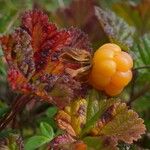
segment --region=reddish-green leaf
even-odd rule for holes
[[[53,103],[59,107],[63,107],[69,104],[71,100],[75,99],[79,96],[85,95],[87,87],[82,83],[87,80],[86,76],[91,65],[91,45],[88,39],[87,35],[80,30],[75,28],[65,29],[59,30],[54,24],[49,22],[48,18],[49,17],[42,12],[38,10],[31,11],[25,12],[22,18],[22,23],[20,27],[12,33],[8,35],[0,37],[0,44],[1,44],[6,58],[9,66],[8,73],[8,79],[9,83],[13,89],[25,93],[30,93],[38,96],[44,100]],[[80,82],[82,78],[82,82]]]

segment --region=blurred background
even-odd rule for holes
[[[10,32],[20,24],[20,18],[22,13],[27,10],[38,9],[42,10],[48,15],[51,22],[56,23],[58,27],[65,28],[73,26],[82,29],[86,33],[87,33],[92,44],[94,51],[104,43],[109,41],[108,37],[101,26],[96,16],[94,7],[97,6],[107,9],[115,13],[119,17],[123,19],[128,25],[134,28],[133,39],[134,39],[133,46],[128,50],[132,55],[134,59],[134,77],[132,82],[120,96],[122,100],[127,102],[144,120],[147,128],[147,133],[134,145],[139,145],[135,148],[133,144],[132,149],[150,149],[150,0],[0,0],[0,35],[2,35]],[[34,100],[29,104],[27,105],[23,112],[19,114],[16,118],[16,120],[12,123],[11,127],[16,129],[14,130],[8,128],[4,133],[0,134],[1,138],[2,137],[9,132],[16,132],[22,135],[26,139],[31,136],[37,133],[39,129],[38,127],[41,121],[47,122],[53,127],[56,132],[57,129],[53,117],[57,111],[56,108],[45,103],[35,102]],[[17,95],[17,93],[15,93],[10,89],[6,79],[7,75],[7,69],[1,48],[0,49],[0,57],[1,55],[0,64],[0,117],[2,117],[9,108],[9,106]],[[122,30],[128,32],[128,28],[126,30]],[[117,28],[117,25],[113,28]]]

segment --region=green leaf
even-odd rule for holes
[[[32,137],[28,139],[25,145],[25,150],[36,150],[34,149],[38,148],[43,145],[49,142],[53,139],[54,135],[54,133],[53,129],[49,124],[45,122],[41,122],[40,126],[41,134],[43,135],[37,135]]]
[[[36,120],[37,124],[40,124],[41,122],[45,122],[49,124],[54,130],[57,129],[56,123],[54,119],[55,118],[50,118],[45,115],[42,116],[37,119],[39,120]]]
[[[134,46],[132,48],[132,52],[133,50],[136,56],[134,57],[136,57],[135,62],[135,67],[138,67],[146,65],[150,65],[150,34],[146,34],[144,35],[140,38],[136,40]]]
[[[46,110],[46,115],[50,118],[54,117],[54,116],[57,112],[57,110],[58,112],[57,107],[51,107]]]
[[[116,102],[119,100],[114,99],[104,100],[100,100],[100,97],[98,98],[96,91],[94,91],[90,93],[88,101],[87,114],[88,114],[87,117],[88,118],[84,128],[83,129],[81,134],[82,136],[86,133],[91,129],[92,129],[95,124],[106,110]]]
[[[89,96],[87,100],[88,100],[87,113],[87,121],[91,120],[94,115],[99,111],[99,107],[98,96],[98,91],[97,93],[94,89],[90,91]]]
[[[50,142],[50,139],[44,136],[34,136],[30,138],[29,138],[25,145],[25,150],[36,150],[34,149],[38,148],[47,143]]]
[[[135,31],[135,29],[127,24],[122,18],[116,15],[113,11],[107,10],[102,9],[98,7],[95,7],[95,13],[104,31],[110,40],[110,42],[118,44],[123,50],[129,50],[129,49],[133,44],[133,35]]]
[[[40,125],[40,128],[42,135],[48,138],[50,139],[48,140],[52,140],[54,136],[54,132],[52,127],[47,123],[46,122],[42,122]]]

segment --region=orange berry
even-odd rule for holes
[[[109,59],[107,58],[112,59],[113,59],[114,55],[119,52],[121,52],[121,50],[119,46],[115,44],[111,43],[106,43],[108,44],[105,44],[98,49],[95,53],[94,55],[93,62],[95,62],[100,61],[104,59]]]
[[[93,66],[89,76],[89,81],[91,85],[95,88],[99,90],[104,90],[108,95],[113,96],[120,94],[124,87],[130,82],[132,78],[132,74],[131,69],[133,66],[133,61],[131,57],[128,53],[124,52],[122,52],[119,46],[115,44],[109,43],[107,44],[105,44],[98,49],[95,53],[93,59]]]
[[[99,48],[100,50],[105,49],[109,49],[114,51],[115,52],[121,52],[121,48],[117,45],[113,43],[108,43],[103,45]]]
[[[125,86],[131,81],[132,77],[132,72],[129,70],[125,72],[119,72],[119,71],[114,74],[111,79],[111,83],[117,86],[118,87],[124,87]]]
[[[100,74],[104,76],[109,77],[113,75],[116,71],[116,63],[112,60],[111,59],[107,59],[107,60],[98,61],[98,62],[93,64],[93,70],[95,74]]]
[[[109,49],[98,49],[95,53],[93,59],[93,63],[96,63],[103,60],[104,59],[113,59],[113,58],[115,54],[113,50]]]
[[[110,96],[115,96],[121,93],[123,89],[123,88],[118,87],[113,84],[108,84],[110,85],[106,86],[104,90],[105,90],[106,94],[108,94]]]
[[[116,61],[117,66],[117,70],[120,71],[126,71],[132,68],[133,66],[133,61],[131,57],[128,53],[124,52],[120,52],[122,53],[117,53],[114,58],[115,63]]]
[[[89,78],[91,85],[95,88],[99,90],[101,90],[106,86],[108,85],[111,79],[110,77],[106,77],[101,75],[102,74],[98,74],[93,71],[92,71]]]

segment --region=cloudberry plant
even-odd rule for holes
[[[107,43],[100,47],[95,53],[93,59],[93,66],[90,74],[89,77],[90,84],[96,89],[105,91],[105,93],[111,96],[115,96],[121,93],[121,92],[126,85],[131,81],[132,77],[132,72],[131,70],[133,66],[133,62],[132,58],[127,52],[123,52],[119,46],[115,44],[109,43]]]

